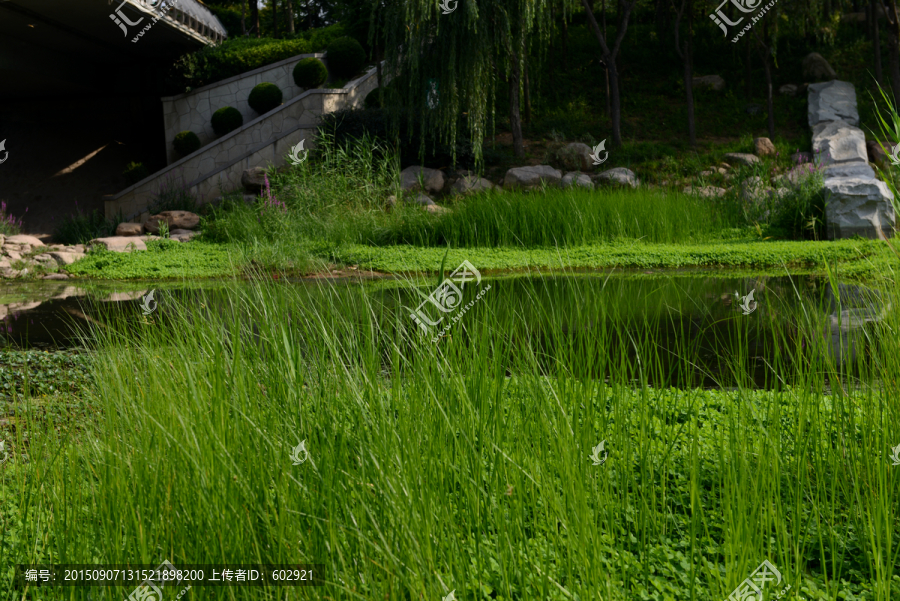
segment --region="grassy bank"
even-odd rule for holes
[[[687,385],[704,356],[688,321],[670,321],[695,303],[692,296],[637,294],[595,278],[574,283],[538,279],[519,283],[516,294],[487,295],[436,345],[419,336],[404,307],[417,302],[412,291],[261,284],[233,289],[224,303],[202,298],[161,307],[152,324],[124,314],[98,328],[92,374],[96,385],[86,396],[98,413],[89,435],[77,444],[64,440],[56,429],[28,421],[28,440],[15,439],[16,460],[1,469],[4,529],[0,543],[0,563],[213,563],[224,561],[326,564],[325,587],[305,589],[309,598],[442,598],[455,589],[457,598],[626,599],[723,599],[766,558],[779,568],[791,599],[888,599],[899,595],[900,481],[886,454],[900,441],[897,338],[872,332],[855,358],[841,364],[820,340],[823,318],[797,310],[789,320],[743,319],[721,343],[719,381],[734,390],[705,391]],[[193,598],[282,599],[282,590],[193,587]],[[752,387],[756,354],[767,358],[764,391]],[[293,466],[290,450],[305,439],[310,459]],[[587,458],[602,440],[609,457],[598,467]],[[120,598],[123,589],[94,589],[94,598]],[[86,590],[66,589],[66,598],[86,599]],[[883,329],[895,329],[900,319],[895,308]],[[659,344],[662,330],[676,335],[664,349]],[[0,574],[0,590],[8,587],[9,569]],[[765,330],[763,347],[747,345]]]

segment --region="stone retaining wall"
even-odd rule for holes
[[[295,85],[293,78],[293,69],[300,60],[311,57],[318,58],[328,65],[323,53],[299,55],[199,88],[188,93],[162,98],[165,130],[165,137],[168,165],[180,160],[172,145],[175,136],[182,131],[189,130],[197,134],[203,147],[212,142],[218,137],[212,129],[211,119],[214,112],[220,108],[231,106],[242,114],[245,125],[260,116],[249,105],[248,100],[251,89],[262,82],[274,83],[282,92],[285,103],[308,90]]]
[[[283,165],[293,146],[305,138],[304,149],[314,148],[314,138],[320,116],[347,107],[362,107],[365,97],[378,86],[376,70],[373,66],[368,73],[339,90],[309,90],[286,102],[281,106],[245,124],[241,127],[121,192],[105,201],[105,214],[108,219],[120,213],[128,221],[137,220],[146,213],[147,208],[157,192],[166,185],[184,186],[203,204],[240,185],[241,173],[250,166]]]
[[[808,122],[813,131],[813,150],[823,170],[828,234],[830,239],[848,238],[857,235],[869,238],[894,235],[895,215],[892,203],[893,195],[884,182],[877,179],[873,170],[869,164],[864,133],[859,127],[855,89],[849,82],[833,81],[809,85]]]

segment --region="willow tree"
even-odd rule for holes
[[[436,134],[435,138],[451,145],[454,163],[460,116],[464,114],[476,161],[482,162],[482,145],[489,119],[494,120],[493,109],[498,81],[505,83],[509,93],[509,116],[516,156],[525,156],[520,111],[522,76],[530,37],[537,36],[541,46],[546,47],[552,26],[548,3],[537,0],[445,0],[443,9],[437,0],[401,0],[386,3],[379,37],[384,40],[386,71],[399,79],[402,104],[412,109],[408,115],[410,127],[418,119],[421,154],[425,151],[425,132]],[[400,107],[391,104],[389,109],[395,122],[400,116]]]

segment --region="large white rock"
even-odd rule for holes
[[[87,244],[91,246],[97,245],[104,247],[109,251],[118,252],[145,251],[147,250],[145,243],[140,237],[122,237],[117,236],[113,237],[98,238],[92,240]]]
[[[845,177],[853,177],[867,179],[875,179],[875,172],[868,163],[860,161],[852,161],[847,163],[839,163],[826,166],[823,171],[824,178]]]
[[[725,160],[732,164],[739,163],[745,165],[752,165],[760,162],[759,156],[747,153],[726,153]]]
[[[537,166],[515,167],[508,170],[504,178],[503,183],[503,188],[530,188],[538,186],[543,182],[549,185],[559,184],[562,178],[562,174],[559,170],[547,165],[539,165]]]
[[[864,132],[858,128],[841,121],[819,123],[813,127],[813,148],[821,165],[830,165],[836,163],[855,161],[866,163],[868,158]]]
[[[474,175],[465,175],[456,181],[451,188],[451,195],[463,195],[472,194],[483,191],[494,189],[494,184],[488,180]]]
[[[596,175],[594,179],[597,184],[611,185],[628,186],[636,188],[638,184],[635,174],[629,169],[620,167],[607,170]]]
[[[878,228],[887,236],[891,236],[895,220],[895,215],[892,203],[893,196],[885,183],[879,180],[849,177],[827,179],[824,184],[826,205],[826,214],[829,238],[833,239],[846,238],[858,235],[868,238],[879,238]]]
[[[593,159],[591,158],[592,148],[586,144],[578,142],[574,142],[568,144],[562,148],[560,154],[565,167],[567,169],[575,171],[584,171],[593,168]]]
[[[436,194],[442,190],[445,182],[444,175],[440,170],[417,166],[409,166],[401,172],[401,189],[405,191],[418,191],[423,189]],[[423,183],[420,185],[420,178]]]
[[[574,171],[566,174],[562,179],[560,184],[562,188],[567,188],[573,186],[573,185],[590,189],[594,189],[594,185],[589,176],[578,171]]]
[[[859,120],[855,90],[854,86],[847,82],[834,80],[828,82],[809,85],[808,110],[808,119],[810,127],[814,127],[820,123],[832,121],[844,121],[854,126],[859,126]]]

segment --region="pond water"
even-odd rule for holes
[[[727,376],[739,358],[759,387],[771,386],[773,358],[793,345],[823,348],[837,364],[853,364],[891,305],[877,293],[858,286],[840,284],[836,296],[826,280],[807,276],[738,278],[693,275],[591,274],[544,277],[485,278],[479,286],[490,283],[490,289],[448,333],[462,339],[483,323],[515,345],[534,348],[542,369],[552,370],[552,364],[576,345],[588,354],[639,359],[649,343],[658,350],[654,375],[635,373],[635,378],[658,384],[713,387],[729,385]],[[161,310],[153,315],[164,318],[167,299],[191,302],[198,299],[225,307],[231,288],[223,282],[195,283],[193,287],[160,282],[126,283],[10,282],[0,286],[0,347],[49,349],[81,346],[77,332],[115,312],[143,320],[142,299],[153,289]],[[364,283],[306,280],[271,284],[303,291],[299,298],[312,301],[319,290],[364,291],[380,309],[379,318],[407,324],[412,333],[418,329],[409,314],[423,301],[406,282],[387,280]],[[589,376],[603,376],[597,362],[585,370]],[[420,344],[434,344],[427,335],[421,337]],[[431,291],[425,285],[418,290],[427,295]]]

